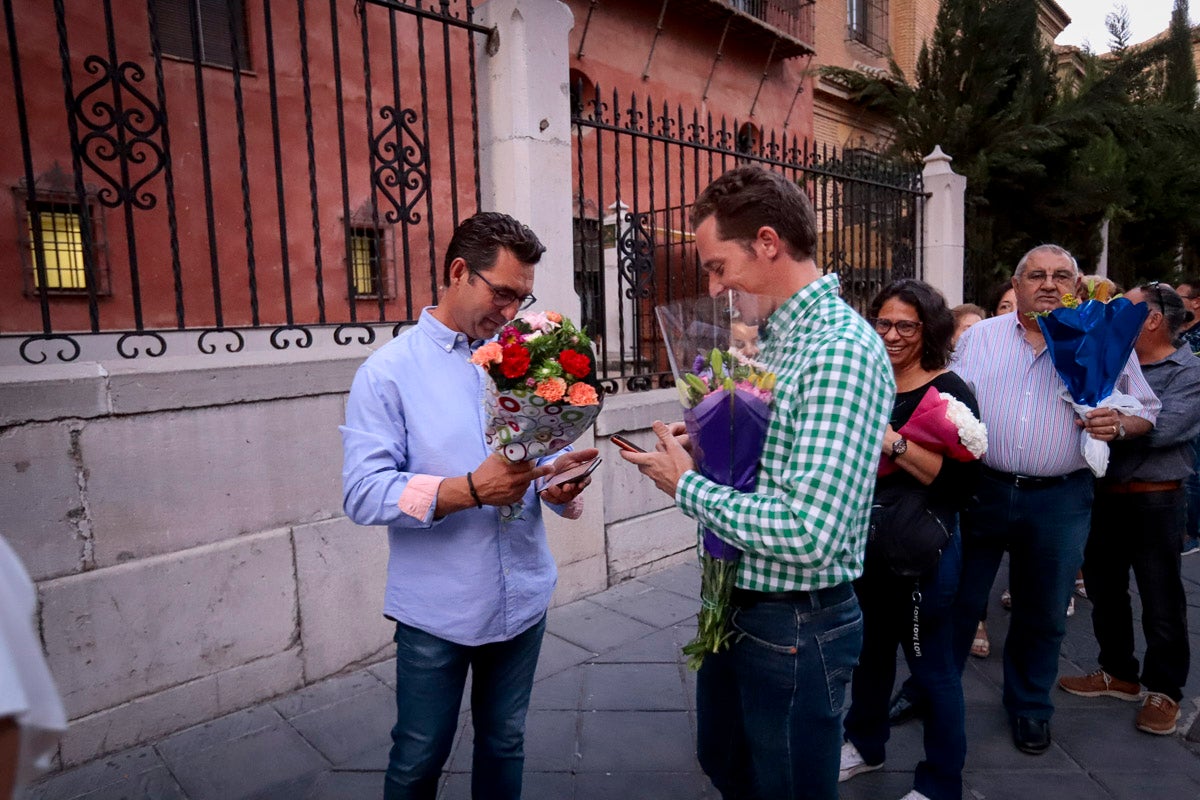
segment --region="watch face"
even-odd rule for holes
[[[907,441],[902,438],[894,442],[892,446],[892,455],[897,456],[905,453],[907,449]]]

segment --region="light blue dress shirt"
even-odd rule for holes
[[[484,440],[484,372],[469,361],[473,349],[464,334],[451,331],[425,308],[416,324],[376,351],[360,367],[353,382],[341,431],[344,449],[343,488],[345,513],[359,525],[388,525],[390,551],[384,613],[394,619],[455,643],[472,646],[511,639],[534,625],[546,611],[557,579],[556,567],[547,543],[540,502],[532,485],[524,497],[521,518],[502,522],[498,507],[471,508],[434,520],[435,502],[420,520],[402,511],[397,503],[413,475],[455,477],[474,470],[490,454]]]

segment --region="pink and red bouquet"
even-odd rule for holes
[[[975,417],[969,408],[958,399],[947,393],[939,393],[935,387],[930,387],[920,401],[910,418],[897,432],[907,440],[933,452],[957,461],[968,462],[982,457],[987,448],[987,433],[985,425]],[[884,455],[880,459],[879,476],[885,476],[899,469],[891,457]]]
[[[554,311],[524,313],[502,328],[496,339],[478,348],[470,360],[486,371],[491,380],[485,403],[488,420],[485,435],[489,447],[513,462],[533,459],[554,453],[573,442],[589,428],[600,411],[602,395],[597,379],[591,339],[568,319]]]

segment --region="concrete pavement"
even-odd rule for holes
[[[694,633],[699,571],[689,563],[653,573],[551,611],[528,720],[525,797],[535,800],[694,800],[717,797],[695,762],[694,676],[685,668],[678,649]],[[394,707],[394,662],[386,661],[44,779],[29,792],[36,800],[235,800],[239,798],[333,800],[380,797]],[[1006,578],[1002,572],[994,588],[989,623],[994,650],[987,660],[971,658],[964,679],[967,713],[968,752],[964,796],[989,800],[1051,796],[1056,800],[1138,798],[1193,800],[1200,795],[1200,669],[1192,669],[1178,735],[1155,738],[1132,727],[1137,705],[1107,698],[1084,699],[1056,691],[1052,749],[1040,757],[1025,755],[1013,748],[1000,702],[1002,644],[1008,621],[997,600]],[[914,722],[894,729],[885,767],[841,785],[844,799],[898,798],[911,788],[912,769],[921,756],[921,723]],[[1077,600],[1079,611],[1069,622],[1059,671],[1072,674],[1093,670],[1098,649],[1091,634],[1088,602]],[[470,794],[471,721],[465,710],[438,800],[465,800]],[[1192,652],[1200,654],[1200,555],[1184,558]]]

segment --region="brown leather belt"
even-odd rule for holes
[[[1182,480],[1152,482],[1144,481],[1133,481],[1121,483],[1099,483],[1099,488],[1106,493],[1123,494],[1159,492],[1176,490],[1182,487]]]

